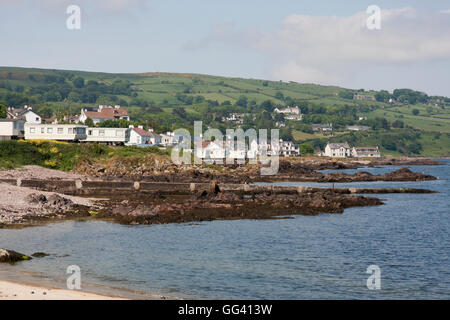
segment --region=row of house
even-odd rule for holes
[[[284,141],[280,138],[279,145],[273,145],[267,142],[261,143],[263,142],[258,143],[255,139],[248,145],[242,142],[235,141],[232,143],[220,141],[202,141],[196,142],[195,156],[200,159],[213,162],[222,161],[225,159],[235,159],[239,160],[252,159],[263,156],[276,156],[289,157],[300,156],[299,146],[289,141]]]
[[[351,148],[347,142],[342,143],[328,143],[325,148],[324,152],[319,155],[335,158],[344,158],[348,157],[363,158],[373,158],[371,157],[377,158],[382,157],[378,146],[374,147],[355,147]]]
[[[130,126],[127,128],[112,128],[90,127],[80,124],[56,124],[28,123],[21,119],[0,119],[0,140],[7,140],[24,138],[26,140],[50,140],[76,142],[94,142],[113,145],[146,146],[158,145],[166,147],[171,146],[177,143],[175,136],[171,131],[164,134],[156,134],[152,129],[146,130],[141,126],[136,127]]]

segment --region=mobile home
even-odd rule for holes
[[[22,138],[24,134],[24,125],[25,121],[21,119],[0,119],[0,140],[10,140],[15,139]]]
[[[87,134],[86,142],[95,142],[107,144],[123,145],[129,141],[130,137],[130,128],[87,128],[86,132]]]
[[[86,131],[87,126],[72,124],[33,124],[25,123],[25,139],[30,140],[40,140],[38,139],[50,140],[71,141],[76,142],[84,140],[87,138]]]

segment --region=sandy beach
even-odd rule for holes
[[[126,300],[121,298],[105,296],[81,291],[56,289],[54,288],[20,284],[7,281],[0,281],[0,300]]]

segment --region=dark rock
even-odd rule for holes
[[[32,258],[26,255],[10,250],[2,249],[0,247],[0,263],[12,263],[20,261],[31,260]]]
[[[31,256],[35,258],[41,258],[46,257],[51,255],[43,252],[35,252],[37,253],[33,253]]]

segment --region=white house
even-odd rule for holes
[[[164,146],[172,146],[176,143],[175,138],[175,136],[173,132],[168,132],[165,134],[160,134],[160,140],[161,138],[160,144]]]
[[[301,111],[299,107],[298,106],[294,107],[291,107],[289,106],[283,109],[277,108],[276,109],[275,107],[274,112],[281,114],[282,114],[301,115]]]
[[[379,150],[378,146],[376,147],[356,147],[352,148],[352,155],[353,157],[362,158],[366,158],[373,157],[377,158],[381,157],[381,154]]]
[[[195,156],[198,158],[210,163],[215,162],[224,161],[226,154],[226,149],[223,142],[200,141],[196,143]]]
[[[328,143],[325,148],[325,153],[324,151],[325,156],[330,157],[343,158],[352,156],[351,155],[351,150],[347,142],[343,143]]]
[[[40,116],[32,110],[32,107],[29,107],[25,105],[24,108],[16,109],[18,108],[8,108],[8,117],[14,119],[22,119],[26,121],[28,123],[33,123],[38,124],[42,123],[42,117]]]
[[[161,143],[161,139],[159,135],[153,132],[153,128],[148,131],[147,131],[143,129],[143,126],[138,126],[136,129],[135,127],[131,125],[129,135],[129,139],[126,145],[137,146],[143,146],[158,145]]]
[[[25,123],[25,139],[30,140],[36,140],[40,139],[51,140],[74,141],[81,141],[87,139],[86,130],[86,126],[74,124],[37,124]]]
[[[110,144],[122,145],[128,142],[130,135],[130,128],[87,128],[86,133],[87,135],[86,142],[94,142]]]
[[[93,120],[94,124],[100,123],[104,121],[111,120],[113,121],[122,119],[126,120],[130,120],[127,110],[118,105],[114,106],[115,107],[110,106],[106,106],[100,105],[97,110],[90,108],[84,108],[81,110],[81,114],[78,120],[83,123],[89,118]]]
[[[291,141],[283,141],[281,138],[280,141],[280,155],[284,157],[290,157],[299,156],[300,154],[299,146],[295,144]]]
[[[9,140],[21,138],[24,136],[24,125],[25,121],[21,119],[0,119],[0,140]]]

